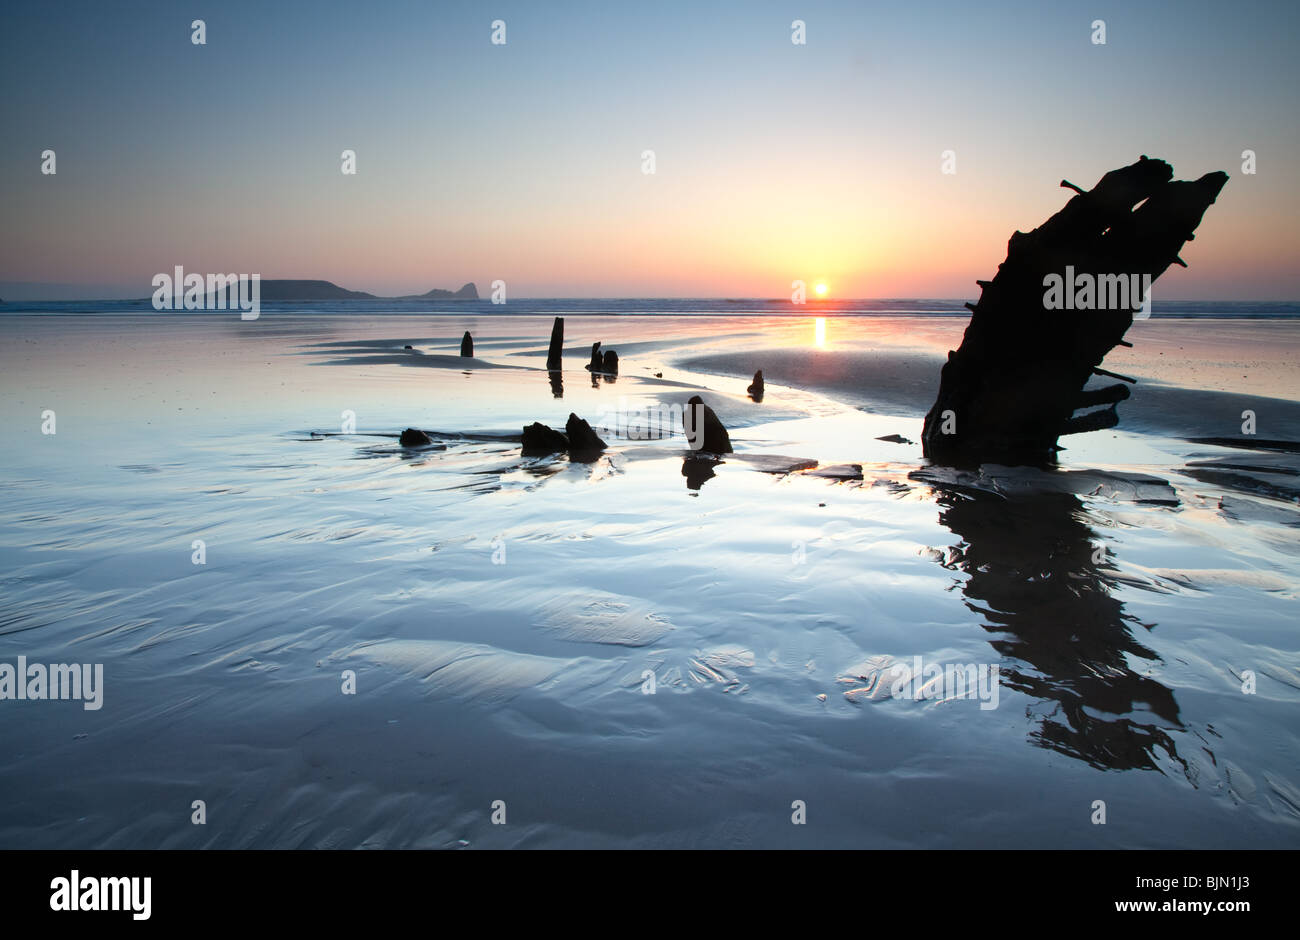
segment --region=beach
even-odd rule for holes
[[[1064,437],[1056,468],[932,466],[921,454],[921,422],[966,320],[931,316],[566,316],[562,381],[544,368],[551,316],[174,315],[0,316],[6,462],[0,472],[0,660],[103,665],[102,708],[71,701],[6,701],[0,848],[828,847],[833,848],[1300,848],[1300,651],[1294,638],[1300,568],[1300,324],[1287,320],[1156,319],[1136,322],[1105,367],[1138,379],[1114,429]],[[699,474],[680,433],[648,439],[638,429],[697,394],[719,415],[737,451]],[[520,456],[520,431],[535,420],[562,429],[570,412],[590,421],[610,446],[596,461]],[[616,381],[583,369],[597,340],[620,355]],[[396,436],[407,427],[428,431],[432,446],[403,449]],[[745,393],[756,369],[767,379],[761,403]],[[457,355],[467,329],[476,355]]]

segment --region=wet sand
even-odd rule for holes
[[[1295,847],[1300,844],[1300,654],[1294,629],[1300,562],[1297,455],[1191,442],[1192,437],[1241,437],[1241,410],[1256,409],[1259,438],[1298,441],[1297,326],[1273,321],[1138,323],[1108,368],[1140,378],[1115,430],[1067,438],[1057,471],[988,467],[978,474],[925,465],[919,425],[963,322],[916,318],[811,320],[569,317],[561,399],[543,368],[549,318],[33,318],[0,319],[6,458],[0,478],[0,661],[104,663],[104,708],[89,712],[74,702],[5,701],[2,847],[501,847],[508,846],[1033,847]],[[608,435],[609,452],[593,464],[521,456],[512,436],[526,423],[642,413],[701,393],[730,429],[737,452],[694,489],[684,471],[684,442]],[[889,683],[916,663],[999,667],[998,701],[890,694]],[[623,372],[612,384],[582,370],[595,339],[618,350]],[[392,436],[408,425],[445,434],[435,449],[403,450]],[[761,405],[743,393],[755,368],[768,379]],[[455,356],[463,329],[475,333],[475,360]],[[194,799],[207,801],[208,825],[190,824]],[[808,825],[790,825],[793,800],[806,803]],[[57,412],[57,434],[41,435],[42,410]],[[1107,826],[1090,823],[1096,799],[1110,806]],[[507,824],[491,823],[493,800],[506,801]],[[194,539],[205,541],[206,564],[192,564]]]

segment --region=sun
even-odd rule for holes
[[[814,287],[814,291],[818,297],[824,297],[827,295],[828,289],[827,285],[823,282],[818,282]]]

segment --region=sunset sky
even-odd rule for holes
[[[1009,234],[1035,227],[1066,201],[1062,177],[1089,188],[1104,172],[1146,154],[1170,160],[1179,179],[1225,169],[1231,178],[1183,256],[1191,265],[1160,280],[1163,296],[1181,299],[1300,299],[1300,131],[1297,127],[1299,3],[1281,2],[836,3],[807,0],[672,3],[199,2],[6,3],[0,17],[0,207],[0,282],[53,282],[143,296],[153,274],[174,268],[331,280],[352,289],[395,295],[504,279],[512,297],[780,297],[795,278],[826,282],[838,297],[964,297],[1003,260]],[[190,21],[205,18],[207,45],[192,45]],[[343,149],[357,151],[357,175],[339,172]],[[807,45],[790,43],[794,19],[806,21]],[[41,175],[44,149],[57,153],[57,175]],[[507,44],[491,44],[491,21],[507,24]],[[1091,43],[1094,19],[1106,20],[1107,44]],[[1258,174],[1241,174],[1245,149],[1257,153]],[[955,150],[957,173],[941,174],[941,153]],[[655,150],[656,174],[642,174],[642,151]]]

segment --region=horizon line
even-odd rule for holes
[[[870,296],[823,298],[811,298],[799,305],[785,297],[740,296],[728,295],[600,295],[578,296],[554,295],[522,295],[497,305],[488,298],[426,298],[419,295],[401,295],[383,296],[375,295],[367,298],[347,298],[268,300],[262,303],[290,304],[299,303],[368,303],[387,301],[477,304],[487,303],[492,306],[508,307],[521,301],[714,301],[787,303],[791,306],[809,307],[839,303],[867,301],[932,301],[962,303],[969,297],[915,296]],[[0,298],[0,305],[63,303],[122,303],[151,301],[151,296],[132,297],[99,297],[30,299],[24,298],[8,299]],[[1165,303],[1237,303],[1300,304],[1300,298],[1276,298],[1254,299],[1219,297],[1215,298],[1186,298],[1165,300]],[[196,313],[215,312],[200,309],[186,312]]]

